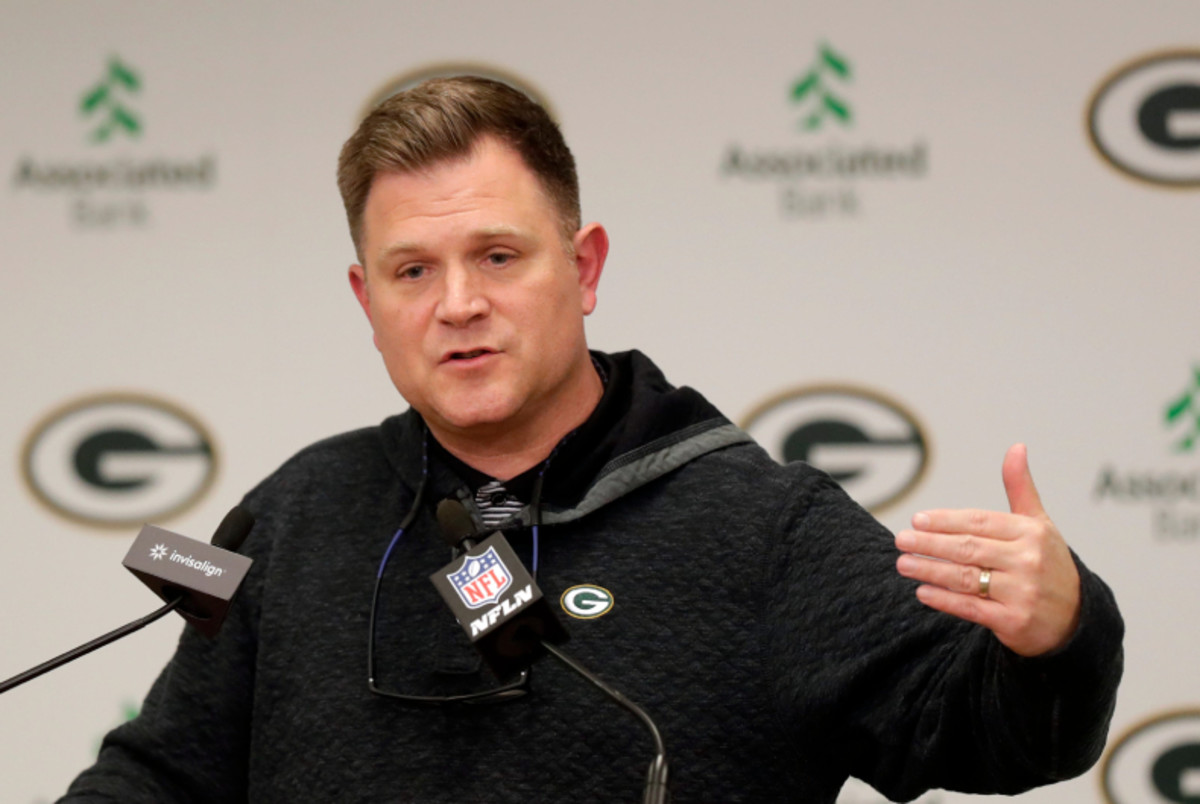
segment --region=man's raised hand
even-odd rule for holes
[[[917,513],[912,520],[912,529],[898,532],[894,540],[902,553],[896,564],[901,575],[923,582],[916,594],[925,605],[989,628],[1003,644],[1022,656],[1038,656],[1065,645],[1077,627],[1080,606],[1079,575],[1065,541],[1044,510],[1029,470],[1025,445],[1019,443],[1008,450],[1004,460],[1002,474],[1011,513],[970,509],[938,509]]]

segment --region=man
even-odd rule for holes
[[[1121,622],[1107,587],[1075,560],[1042,508],[1021,446],[1011,449],[1002,468],[1011,513],[941,510],[921,513],[894,539],[823,474],[802,463],[780,467],[692,389],[672,387],[643,355],[588,352],[582,319],[593,311],[608,244],[602,226],[580,224],[577,181],[570,152],[545,112],[516,91],[481,78],[433,80],[382,103],[343,147],[338,176],[358,257],[349,278],[391,378],[412,409],[380,425],[309,446],[245,498],[259,519],[245,547],[256,563],[222,634],[210,641],[188,631],[136,720],[110,733],[96,765],[75,782],[67,801],[418,801],[423,802],[634,801],[652,748],[640,725],[562,667],[544,661],[526,678],[501,686],[481,665],[427,579],[450,560],[433,514],[439,500],[460,500],[480,529],[502,528],[552,602],[581,584],[605,590],[613,604],[602,616],[570,620],[572,654],[649,711],[663,733],[671,763],[674,801],[832,801],[850,774],[901,800],[933,787],[1011,793],[1083,772],[1103,747],[1121,668]]]

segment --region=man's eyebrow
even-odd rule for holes
[[[493,226],[481,227],[470,234],[471,239],[481,241],[496,237],[515,237],[525,239],[531,239],[530,235],[523,229],[515,226],[503,224]],[[380,261],[386,260],[394,256],[424,251],[426,247],[417,241],[410,241],[404,240],[390,244],[380,249],[377,256]]]
[[[386,260],[393,255],[421,251],[421,246],[415,242],[407,241],[401,241],[391,244],[381,249],[378,254],[379,260]]]
[[[475,237],[486,237],[500,235],[513,235],[524,236],[524,231],[516,226],[501,224],[493,226],[481,228],[475,232]]]

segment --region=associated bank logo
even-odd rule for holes
[[[877,513],[894,504],[909,494],[923,478],[929,463],[929,441],[914,416],[898,403],[879,393],[858,387],[832,385],[801,388],[777,396],[761,405],[749,414],[741,426],[781,463],[804,461],[828,473],[864,508]]]
[[[1103,158],[1120,171],[1133,178],[1160,185],[1184,188],[1200,187],[1200,50],[1183,50],[1152,54],[1121,67],[1103,81],[1091,99],[1087,114],[1088,129],[1091,141]]]
[[[32,493],[55,513],[73,521],[96,527],[123,527],[167,518],[188,509],[202,498],[214,480],[217,464],[212,439],[198,419],[169,403],[145,395],[115,394],[79,399],[51,413],[35,426],[23,449],[22,459],[23,475]]]
[[[851,77],[851,67],[848,61],[827,45],[821,45],[815,65],[792,86],[791,97],[794,102],[800,104],[804,112],[802,126],[808,130],[817,130],[829,118],[847,127],[853,119],[850,107],[840,95],[841,89],[838,85],[849,81]]]
[[[488,64],[472,62],[440,62],[421,67],[415,70],[403,73],[389,80],[369,98],[360,115],[360,119],[389,97],[412,88],[429,79],[471,75],[494,80],[508,85],[522,92],[543,107],[556,121],[558,117],[544,93],[523,77],[504,68]]]
[[[126,96],[138,93],[141,88],[141,80],[134,71],[122,63],[119,58],[114,57],[110,60],[105,78],[86,93],[80,104],[81,112],[98,124],[92,131],[90,137],[94,142],[105,143],[117,132],[136,138],[141,132],[141,122],[125,103]]]
[[[859,74],[847,57],[827,43],[817,47],[815,60],[787,84],[787,119],[773,135],[757,134],[755,145],[735,140],[722,154],[718,171],[722,179],[775,187],[782,218],[812,220],[855,215],[863,209],[862,196],[868,187],[883,182],[924,179],[929,167],[929,147],[922,136],[914,136],[892,144],[878,134],[878,123],[870,135],[848,138],[844,132],[859,121],[847,98],[848,83]],[[799,124],[794,121],[793,107],[800,112]]]
[[[595,619],[602,616],[612,609],[614,602],[613,594],[603,587],[591,585],[576,585],[565,590],[560,599],[561,606],[568,615],[578,619]]]
[[[138,151],[145,131],[141,115],[132,104],[149,85],[129,62],[115,55],[108,61],[101,80],[91,76],[77,108],[86,126],[86,139],[102,146],[84,152],[47,155],[21,154],[12,173],[12,191],[25,194],[27,204],[42,203],[38,199],[65,198],[69,223],[76,227],[93,231],[146,226],[152,219],[152,199],[160,192],[207,191],[216,185],[217,157],[209,152],[180,156],[143,156]],[[30,132],[30,140],[34,142],[38,132]]]
[[[1111,462],[1101,467],[1093,487],[1093,496],[1097,503],[1145,508],[1151,515],[1151,532],[1158,541],[1200,543],[1200,466],[1195,459],[1197,443],[1200,438],[1200,367],[1193,367],[1184,389],[1165,401],[1160,409],[1161,424],[1166,431],[1163,445],[1164,459],[1152,466],[1123,468]]]
[[[1200,801],[1200,709],[1184,709],[1157,715],[1139,724],[1112,743],[1101,765],[1101,783],[1105,804],[1194,804]]]
[[[1191,381],[1187,390],[1167,407],[1165,417],[1166,425],[1174,430],[1176,440],[1174,444],[1175,451],[1189,453],[1194,450],[1197,438],[1200,434],[1200,402],[1197,397],[1200,393],[1200,368],[1193,368]]]

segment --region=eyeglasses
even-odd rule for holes
[[[369,621],[368,664],[368,689],[374,694],[411,704],[433,706],[460,704],[475,705],[489,705],[507,702],[525,696],[530,690],[530,672],[528,668],[522,671],[512,681],[486,689],[467,693],[444,695],[424,695],[404,694],[384,689],[377,685],[376,658],[377,616],[384,573],[394,547],[415,515],[418,505],[414,504],[413,508],[393,537],[379,567],[373,593]]]

